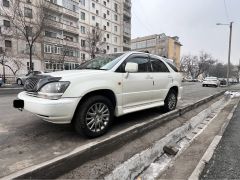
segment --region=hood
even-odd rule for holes
[[[64,71],[60,71],[49,73],[45,73],[45,75],[49,75],[55,77],[62,77],[62,79],[66,79],[74,77],[87,76],[96,74],[105,73],[108,71],[100,70],[66,70]]]

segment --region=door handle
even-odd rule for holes
[[[173,78],[173,77],[169,75],[168,78]]]

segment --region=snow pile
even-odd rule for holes
[[[240,92],[235,92],[227,91],[223,94],[226,96],[232,98],[236,98],[240,97]]]

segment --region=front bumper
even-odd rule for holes
[[[66,124],[71,123],[74,113],[78,104],[80,100],[80,98],[62,98],[58,100],[52,100],[35,97],[30,96],[25,93],[27,92],[22,92],[18,94],[18,99],[23,100],[23,104],[24,104],[22,109],[26,110],[38,116],[47,121],[58,124]]]

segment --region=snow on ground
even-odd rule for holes
[[[226,96],[229,96],[231,98],[236,98],[240,97],[240,92],[235,92],[227,91],[223,94]]]

